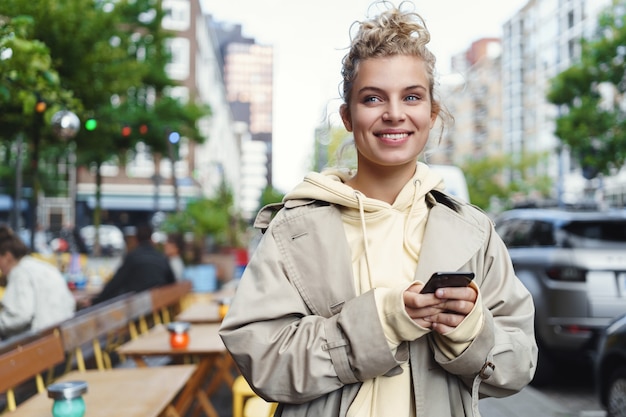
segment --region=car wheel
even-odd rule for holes
[[[611,374],[607,388],[607,411],[609,417],[626,417],[626,367],[621,367]]]

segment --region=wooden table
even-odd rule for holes
[[[108,417],[112,416],[135,417],[182,416],[172,403],[176,396],[181,391],[196,369],[196,365],[178,365],[174,366],[145,368],[119,368],[107,371],[89,370],[85,372],[74,371],[63,376],[53,382],[62,382],[76,380],[86,381],[88,385],[88,391],[83,396],[86,406],[85,417]],[[10,413],[11,417],[51,417],[51,413],[53,402],[45,392],[36,395],[18,406],[14,412]]]
[[[141,367],[147,367],[144,357],[155,356],[171,356],[177,361],[181,361],[186,357],[193,357],[198,358],[198,366],[195,372],[175,402],[175,407],[181,415],[185,414],[195,398],[202,409],[208,417],[219,417],[209,398],[224,381],[231,388],[235,377],[230,373],[231,358],[218,334],[219,324],[193,324],[189,331],[190,343],[185,349],[175,349],[170,346],[169,333],[164,325],[157,325],[148,332],[118,347],[118,353],[134,360]],[[205,390],[203,386],[207,382],[208,386]]]
[[[201,301],[199,300],[190,305],[174,318],[177,321],[182,321],[192,323],[219,323],[222,319],[219,313],[219,303],[212,301]]]

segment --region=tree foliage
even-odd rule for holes
[[[32,18],[25,16],[8,17],[0,15],[0,120],[2,127],[0,134],[0,139],[5,140],[12,139],[17,133],[27,131],[32,124],[37,102],[54,103],[70,103],[76,107],[79,103],[72,98],[72,91],[63,88],[58,72],[54,68],[48,47],[42,42],[33,37],[35,23]],[[45,113],[47,120],[59,106],[47,106]]]
[[[201,243],[208,235],[217,247],[240,247],[245,244],[244,238],[247,225],[243,221],[241,215],[235,211],[233,190],[223,180],[214,196],[207,198],[203,198],[188,202],[184,210],[176,213],[169,214],[161,226],[162,230],[167,233],[189,233],[193,235],[196,243]]]
[[[534,198],[544,198],[548,196],[552,185],[550,178],[546,175],[537,176],[530,172],[547,157],[542,154],[533,154],[519,158],[503,155],[496,155],[478,159],[472,159],[465,162],[461,167],[465,175],[471,203],[487,211],[493,211],[492,203],[497,202],[501,209],[511,208],[515,200],[528,200]],[[507,172],[515,173],[505,181],[502,175]]]
[[[33,2],[22,0],[1,0],[0,5],[0,115],[0,123],[3,127],[0,138],[8,150],[18,134],[28,136],[29,123],[28,112],[32,112],[38,93],[50,104],[44,119],[46,123],[56,109],[67,108],[74,111],[83,122],[91,117],[97,120],[97,128],[91,131],[81,128],[74,140],[78,164],[96,166],[96,211],[94,223],[99,225],[100,188],[99,167],[108,161],[123,162],[139,141],[146,143],[155,154],[163,154],[167,149],[167,132],[175,130],[192,141],[200,142],[204,140],[195,126],[200,117],[210,114],[210,109],[195,104],[195,97],[184,103],[167,96],[167,89],[178,85],[168,77],[165,68],[170,58],[167,52],[167,41],[173,35],[162,29],[163,12],[160,0],[40,0]],[[58,146],[59,140],[44,125],[41,147]],[[132,128],[132,135],[122,135],[122,128],[127,125]],[[148,125],[147,131],[139,135],[139,125]],[[8,59],[8,48],[14,54]]]
[[[626,108],[625,104],[626,80],[626,0],[615,1],[615,3],[599,16],[597,34],[590,39],[583,39],[581,43],[581,60],[552,79],[547,98],[551,103],[560,106],[561,114],[556,120],[556,136],[571,149],[572,153],[577,156],[588,178],[598,173],[608,174],[621,168],[626,161]]]

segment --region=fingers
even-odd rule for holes
[[[450,331],[457,327],[472,310],[477,298],[477,292],[470,287],[453,288],[449,287],[439,289],[433,294],[420,294],[421,285],[416,285],[409,288],[403,295],[403,299],[407,314],[413,319],[415,323],[425,328],[430,328],[442,334]]]
[[[436,289],[435,296],[440,299],[447,299],[464,300],[473,303],[477,300],[477,292],[471,287],[445,287]]]

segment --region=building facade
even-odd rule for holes
[[[162,22],[163,28],[176,34],[167,44],[172,59],[166,67],[167,75],[178,84],[168,89],[165,93],[184,102],[193,101],[210,107],[212,113],[198,121],[198,128],[205,141],[200,145],[181,137],[177,157],[172,161],[168,155],[157,155],[141,142],[134,150],[134,158],[124,167],[111,163],[103,165],[100,172],[102,176],[101,196],[102,222],[121,226],[148,220],[183,207],[189,199],[211,196],[223,180],[235,190],[235,205],[240,203],[241,151],[241,140],[246,134],[247,127],[235,122],[227,97],[222,75],[222,64],[217,38],[208,18],[202,11],[199,0],[161,0],[165,15]],[[76,201],[76,225],[81,226],[90,223],[95,205],[95,172],[90,167],[82,167],[78,169]]]
[[[531,155],[544,155],[539,164],[528,169],[527,176],[551,178],[553,185],[551,197],[561,205],[579,205],[603,203],[622,208],[626,202],[626,172],[623,168],[617,176],[585,180],[580,165],[554,134],[558,108],[547,101],[546,96],[550,87],[550,80],[576,62],[581,56],[580,39],[593,37],[599,14],[612,0],[529,0],[522,8],[504,23],[501,40],[489,38],[475,41],[466,50],[453,57],[451,62],[453,75],[442,78],[440,82],[442,101],[454,117],[454,122],[447,131],[441,143],[431,149],[430,162],[462,165],[469,158],[502,155],[519,159]],[[498,180],[504,184],[520,180],[518,171],[504,171]]]
[[[223,22],[212,22],[219,42],[220,55],[223,59],[222,69],[227,98],[234,118],[239,123],[245,123],[249,128],[249,134],[242,141],[242,171],[240,192],[241,196],[241,207],[244,217],[250,219],[259,207],[259,201],[263,188],[272,184],[273,114],[273,71],[274,53],[272,45],[260,45],[253,39],[243,35],[241,25]]]
[[[544,165],[537,167],[537,174],[547,174],[556,184],[554,194],[561,205],[576,205],[603,198],[597,193],[600,179],[588,181],[583,178],[580,166],[562,146],[554,133],[557,108],[546,100],[546,95],[550,87],[549,80],[566,69],[581,57],[580,40],[592,36],[597,24],[598,15],[603,8],[611,4],[611,0],[531,0],[503,25],[502,87],[503,93],[503,147],[505,152],[511,155],[520,155],[530,152],[546,152],[549,156]]]

